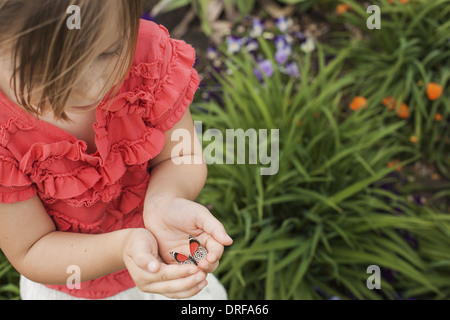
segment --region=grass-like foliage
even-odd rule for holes
[[[19,279],[19,274],[14,269],[7,259],[0,251],[0,300],[15,300],[19,299],[19,285],[18,287]]]
[[[438,166],[441,173],[450,179],[450,103],[449,95],[450,71],[450,0],[429,1],[425,0],[397,1],[387,0],[376,1],[381,11],[381,30],[369,30],[366,26],[367,15],[366,8],[357,2],[351,0],[343,1],[352,8],[335,21],[351,25],[361,32],[362,37],[357,40],[347,64],[355,78],[354,94],[370,97],[369,104],[376,107],[381,105],[383,99],[390,97],[398,103],[389,105],[398,111],[401,105],[407,110],[409,125],[402,129],[404,140],[407,143],[411,136],[415,137],[417,153],[421,153]],[[442,89],[439,99],[434,99],[429,83]],[[347,48],[349,39],[348,32],[342,34],[342,46]]]
[[[355,112],[350,112],[347,105],[342,105],[343,95],[352,91],[357,77],[352,72],[342,72],[353,51],[353,45],[341,50],[331,62],[327,63],[323,50],[320,45],[315,59],[310,53],[303,55],[299,64],[300,78],[287,77],[277,68],[260,82],[254,75],[257,64],[250,54],[228,55],[227,62],[228,71],[217,77],[223,93],[219,99],[197,104],[201,111],[195,114],[196,120],[202,120],[206,129],[217,129],[225,133],[227,129],[279,129],[280,168],[278,174],[262,177],[259,165],[236,165],[217,164],[209,166],[209,181],[199,200],[212,206],[212,211],[225,225],[236,241],[226,252],[217,271],[233,299],[316,299],[332,297],[366,299],[392,299],[412,297],[442,298],[450,296],[448,263],[450,256],[447,249],[450,243],[449,216],[416,206],[388,190],[386,186],[397,168],[418,159],[414,146],[403,144],[401,131],[408,124],[405,120],[389,121],[389,110],[381,108],[363,108]],[[379,265],[383,276],[380,290],[369,290],[366,284],[368,278],[367,269],[371,265]],[[259,37],[259,43],[266,57],[276,65],[273,55],[274,47],[268,42]],[[403,158],[404,162],[390,168],[386,165],[392,158]],[[205,148],[211,142],[204,142]]]
[[[321,44],[298,28],[290,30],[289,19],[280,18],[267,24],[268,16],[245,18],[246,14],[258,12],[259,1],[163,0],[155,8],[162,12],[184,7],[193,8],[206,35],[214,33],[214,20],[229,16],[242,23],[222,45],[221,55],[213,49],[207,53],[215,70],[204,82],[206,86],[192,108],[194,120],[202,122],[203,145],[207,159],[235,160],[228,164],[210,164],[207,185],[197,200],[209,208],[225,226],[234,240],[234,245],[226,249],[217,272],[232,299],[407,299],[450,299],[450,199],[450,98],[450,0],[375,0],[370,2],[381,9],[381,29],[368,30],[366,2],[353,0],[278,0],[277,5],[294,4],[297,18],[318,8],[334,31]],[[431,187],[411,184],[401,190],[397,187],[405,176],[399,171],[425,160],[435,168],[442,179],[426,205],[414,203],[405,190],[421,191]],[[18,299],[18,274],[0,254],[0,299]],[[261,158],[261,150],[274,154],[278,151],[278,171],[271,175],[261,175],[261,168],[266,167]],[[373,274],[366,270],[375,265],[381,269],[381,289],[371,290],[366,283]],[[229,129],[243,133],[239,142],[225,138]],[[245,159],[232,150],[245,140]],[[255,149],[251,133],[256,133],[258,138],[268,129],[267,139],[259,139]],[[216,4],[223,4],[220,12],[210,13]],[[252,164],[250,150],[259,158]],[[253,24],[248,31],[245,26],[251,19]],[[279,130],[275,139],[270,130]]]

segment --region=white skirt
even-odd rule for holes
[[[88,299],[74,297],[62,292],[48,288],[44,285],[32,281],[21,275],[20,282],[20,294],[22,300],[90,300]],[[209,273],[207,277],[208,285],[200,292],[194,296],[184,300],[227,300],[227,294],[225,289],[215,276]],[[135,287],[122,292],[114,296],[104,299],[105,300],[173,300],[161,295],[157,294],[144,293]]]

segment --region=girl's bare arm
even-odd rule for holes
[[[27,201],[13,204],[0,204],[0,247],[11,263],[19,272],[29,279],[39,283],[56,285],[65,284],[69,276],[68,267],[72,265],[78,266],[81,271],[81,281],[91,280],[99,277],[125,268],[121,248],[133,229],[124,230],[100,235],[93,235],[57,232],[53,222],[45,210],[39,198],[37,196]]]
[[[99,235],[94,235],[57,232],[52,221],[46,212],[39,198],[34,196],[31,200],[9,205],[0,205],[0,247],[14,267],[23,275],[33,281],[44,284],[57,285],[64,285],[72,274],[73,269],[68,267],[77,266],[81,272],[80,277],[81,282],[90,280],[127,268],[140,291],[162,294],[170,298],[188,298],[198,293],[206,284],[206,274],[195,266],[184,266],[159,264],[157,260],[158,250],[156,241],[149,231],[142,229],[127,229]],[[157,263],[152,270],[150,266]]]

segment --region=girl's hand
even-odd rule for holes
[[[156,241],[152,234],[146,229],[133,229],[124,244],[122,250],[123,259],[126,266],[138,289],[144,292],[160,294],[173,299],[181,299],[191,297],[201,291],[207,285],[206,274],[194,265],[186,266],[168,265],[163,262],[158,260],[158,250]]]
[[[152,232],[158,243],[159,253],[163,260],[168,263],[176,263],[170,254],[171,250],[189,255],[189,235],[196,237],[202,246],[206,248],[208,252],[206,259],[200,260],[198,267],[208,273],[214,272],[217,268],[225,246],[231,245],[233,241],[226,232],[222,224],[203,206],[197,203],[181,198],[175,198],[167,196],[158,196],[160,197],[147,198],[144,209],[144,220],[146,228]]]

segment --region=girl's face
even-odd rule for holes
[[[108,31],[101,39],[98,48],[96,48],[97,56],[82,73],[80,80],[74,86],[64,109],[68,113],[82,113],[94,109],[101,101],[106,94],[111,90],[115,83],[112,83],[114,76],[115,67],[123,61],[126,57],[126,50],[121,50],[124,46],[124,39],[120,38],[121,33],[114,18],[119,19],[118,16],[110,19],[106,27]],[[7,60],[8,55],[3,54],[0,58],[0,89],[13,101],[17,103],[10,80],[13,73],[12,62]],[[40,91],[37,89],[33,92],[32,97],[40,97]],[[32,105],[36,106],[39,102],[32,99]],[[46,105],[44,110],[51,110],[50,106]]]
[[[117,36],[121,34],[116,24],[111,23],[110,31],[106,37],[102,38],[99,48],[100,54],[91,63],[82,75],[81,79],[75,85],[67,102],[66,111],[74,113],[82,112],[96,107],[116,83],[112,83],[115,66],[119,64],[127,57],[124,49],[124,40]]]

